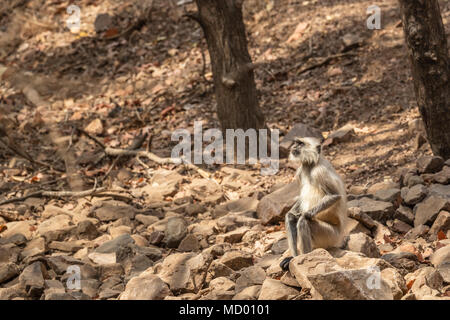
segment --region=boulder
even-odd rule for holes
[[[289,184],[262,198],[258,205],[257,210],[257,215],[261,220],[263,224],[274,223],[283,220],[286,213],[292,206],[295,202],[295,198],[299,195],[300,187],[298,180],[296,178],[295,181]]]

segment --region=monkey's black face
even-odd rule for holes
[[[320,156],[321,148],[320,140],[316,138],[296,138],[292,146],[289,158],[291,161],[298,162],[302,165],[313,166],[317,164]]]

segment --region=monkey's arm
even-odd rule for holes
[[[319,204],[304,214],[307,219],[311,219],[319,213],[329,208],[342,198],[342,196],[340,195],[328,195],[324,197],[323,197]]]

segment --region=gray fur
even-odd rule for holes
[[[296,175],[300,182],[300,193],[295,204],[286,215],[286,227],[289,246],[293,256],[309,252],[316,248],[339,247],[343,239],[343,233],[347,216],[346,192],[344,183],[329,161],[321,155],[320,140],[315,138],[297,138],[291,149],[290,160],[298,162],[299,166]]]

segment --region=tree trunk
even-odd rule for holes
[[[417,101],[426,129],[427,134],[433,153],[446,159],[450,158],[450,62],[446,37],[439,6],[438,0],[399,0],[405,36],[412,66],[412,73]]]
[[[224,133],[226,129],[260,129],[265,128],[265,120],[259,106],[251,59],[248,52],[246,35],[242,12],[242,0],[196,0],[198,8],[198,14],[195,18],[203,28],[207,43],[211,60],[217,106],[217,114]]]

